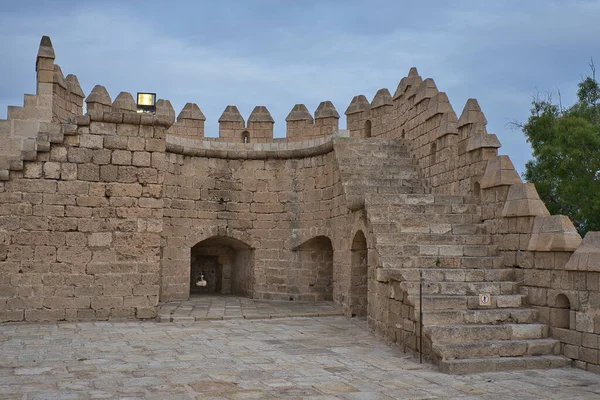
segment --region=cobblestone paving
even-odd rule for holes
[[[491,373],[467,376],[452,376],[441,374],[428,364],[420,365],[408,355],[384,344],[367,331],[364,321],[335,317],[304,318],[204,321],[183,324],[148,322],[114,322],[4,325],[0,327],[0,399],[227,399],[551,399],[600,399],[600,376],[576,369]]]
[[[193,297],[189,300],[164,303],[159,305],[158,316],[159,322],[184,322],[208,320],[234,319],[241,318],[250,319],[294,317],[311,317],[343,315],[342,310],[331,301],[311,302],[254,300],[247,298],[224,295],[201,295]]]

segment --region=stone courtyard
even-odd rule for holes
[[[527,399],[600,399],[600,377],[592,373],[570,368],[547,370],[512,371],[456,376],[441,374],[430,363],[419,364],[418,360],[384,343],[367,330],[365,321],[338,316],[248,320],[240,319],[186,323],[130,322],[101,322],[0,325],[0,399],[38,400],[47,399],[285,399]]]

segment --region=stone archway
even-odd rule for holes
[[[329,301],[333,300],[333,248],[331,240],[326,236],[316,236],[306,241],[299,246],[295,248],[291,265],[289,272],[289,290],[298,294],[299,299],[304,300],[321,301],[325,300]]]
[[[248,297],[253,297],[253,252],[250,246],[239,240],[222,236],[214,236],[198,243],[191,248],[190,267],[190,295],[209,293],[231,294]],[[198,284],[204,277],[205,287]]]
[[[350,291],[351,303],[351,310],[352,316],[361,317],[367,316],[368,298],[368,251],[366,238],[363,231],[359,230],[354,236],[351,247],[351,287]]]

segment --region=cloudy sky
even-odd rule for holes
[[[219,134],[217,120],[227,104],[236,104],[246,119],[255,105],[266,105],[275,120],[275,137],[285,136],[285,116],[296,103],[304,103],[312,112],[322,100],[331,100],[342,115],[354,95],[363,94],[371,100],[377,90],[385,86],[393,93],[399,81],[415,65],[421,76],[434,78],[439,90],[447,93],[458,116],[468,98],[477,98],[488,120],[488,132],[497,134],[503,145],[501,152],[509,155],[520,173],[530,156],[530,148],[521,132],[511,129],[509,122],[513,120],[527,121],[532,95],[561,91],[563,105],[573,104],[577,83],[590,72],[588,64],[592,56],[600,67],[600,0],[413,1],[306,0],[152,1],[25,1],[3,0],[0,10],[0,118],[6,118],[6,105],[22,105],[22,93],[35,93],[35,58],[41,35],[49,35],[53,42],[58,63],[65,74],[76,73],[86,95],[97,83],[106,86],[113,100],[119,92],[155,91],[159,98],[170,99],[178,113],[186,102],[196,102],[206,115],[207,137]],[[346,127],[343,117],[339,127]]]

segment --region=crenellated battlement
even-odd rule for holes
[[[134,96],[122,91],[113,101],[105,86],[96,85],[86,97],[75,75],[70,74],[65,77],[59,65],[55,63],[56,56],[49,37],[43,36],[36,59],[36,95],[25,95],[24,105],[20,107],[9,106],[7,121],[0,121],[0,139],[4,144],[1,158],[14,160],[21,151],[30,152],[35,148],[42,123],[71,123],[85,113],[91,121],[139,125],[156,125],[165,127],[167,135],[206,142],[249,144],[293,142],[310,143],[311,139],[324,138],[339,135],[339,114],[331,101],[322,101],[312,114],[304,104],[295,104],[286,118],[286,137],[274,138],[273,133],[275,121],[266,106],[258,106],[245,118],[234,104],[226,106],[218,121],[219,127],[218,137],[205,137],[205,115],[196,103],[187,103],[177,116],[169,100],[158,99],[155,114],[138,114]],[[381,137],[407,139],[422,175],[430,187],[445,193],[471,193],[485,171],[487,160],[496,156],[500,144],[496,136],[487,134],[485,117],[475,99],[468,100],[459,118],[444,93],[439,91],[433,79],[421,77],[416,68],[411,68],[406,76],[400,80],[393,95],[386,87],[378,90],[370,102],[365,95],[357,95],[351,101],[345,112],[348,135],[355,138]],[[473,170],[472,156],[480,149],[483,155],[478,155],[479,165]],[[463,167],[471,170],[457,173]],[[455,155],[467,157],[464,161]]]

